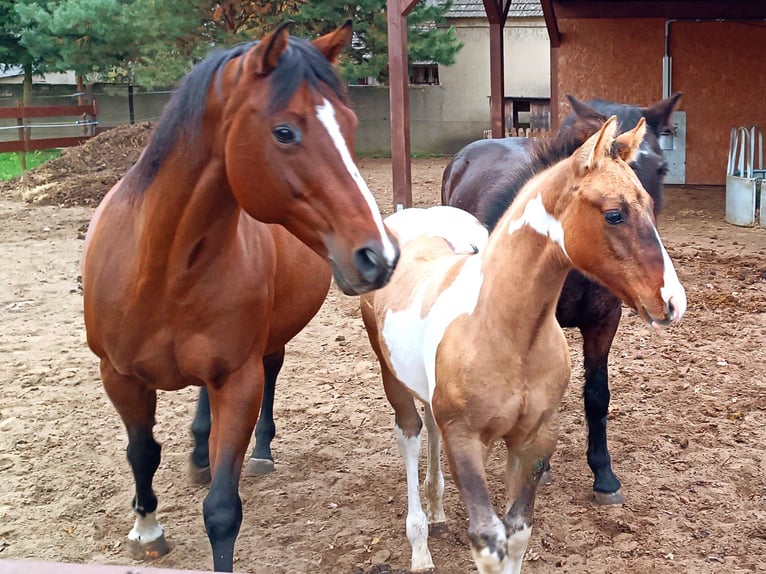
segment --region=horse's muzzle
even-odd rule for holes
[[[336,282],[343,292],[348,295],[359,295],[383,287],[390,279],[399,257],[399,252],[397,248],[395,259],[391,262],[384,256],[382,245],[375,243],[367,243],[353,252],[351,259],[351,270],[346,271],[330,256],[330,261]]]

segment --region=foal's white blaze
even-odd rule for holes
[[[687,307],[687,299],[684,287],[681,284],[673,264],[660,238],[659,234],[655,227],[655,233],[663,256],[664,268],[663,286],[660,290],[661,296],[666,304],[672,304],[674,311],[672,322],[678,322],[684,314]],[[658,327],[658,325],[653,324],[653,326]]]
[[[546,210],[543,204],[541,193],[528,201],[521,216],[511,221],[508,227],[508,233],[512,234],[526,225],[529,226],[541,235],[550,237],[562,250],[565,256],[569,257],[566,250],[564,242],[564,232],[561,223]]]
[[[380,233],[386,259],[389,264],[393,264],[396,256],[396,251],[384,228],[379,209],[371,192],[352,158],[345,140],[342,135],[339,125],[335,117],[335,113],[331,103],[325,98],[322,105],[316,106],[317,116],[319,120],[326,128],[341,157],[343,162],[366,201]]]
[[[158,539],[163,535],[163,527],[156,521],[156,512],[152,512],[143,517],[141,514],[136,513],[136,519],[133,527],[128,535],[128,539],[142,544],[146,544]]]

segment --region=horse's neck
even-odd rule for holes
[[[151,185],[144,193],[142,209],[142,233],[145,249],[150,250],[154,260],[171,268],[177,263],[186,265],[190,254],[204,238],[208,248],[214,247],[211,243],[223,241],[233,233],[240,216],[240,210],[226,182],[223,161],[215,158],[209,158],[191,169],[180,153],[174,152],[159,171]]]
[[[495,228],[486,247],[481,253],[484,284],[486,312],[507,326],[509,336],[519,344],[524,345],[523,339],[535,337],[532,332],[542,317],[549,314],[552,318],[566,276],[571,267],[566,251],[561,222],[545,209],[547,193],[560,194],[567,183],[565,174],[561,173],[550,180],[532,180]]]

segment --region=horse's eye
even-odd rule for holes
[[[272,130],[272,134],[279,143],[284,144],[288,144],[299,143],[301,139],[301,135],[298,129],[289,125],[279,125]]]
[[[616,225],[624,223],[625,219],[622,212],[618,210],[608,210],[604,215],[606,221],[611,225]]]

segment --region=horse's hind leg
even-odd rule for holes
[[[596,324],[582,327],[585,376],[584,396],[585,412],[588,428],[588,444],[587,455],[588,463],[594,475],[594,494],[596,502],[603,505],[624,503],[624,498],[621,492],[621,484],[612,469],[607,443],[607,417],[610,398],[608,383],[608,356],[620,319],[621,311],[619,303],[613,312]]]
[[[284,362],[285,348],[283,347],[278,351],[263,358],[264,372],[264,393],[259,417],[255,429],[255,445],[243,473],[248,476],[257,476],[271,473],[275,468],[270,445],[275,436],[275,427],[273,410],[275,395],[276,380]]]
[[[136,491],[132,504],[136,517],[134,526],[128,535],[131,554],[136,560],[156,558],[167,553],[169,549],[165,540],[163,529],[156,519],[157,499],[152,489],[153,478],[160,461],[161,446],[154,439],[152,429],[155,423],[156,391],[149,388],[140,380],[120,375],[103,359],[101,365],[102,381],[107,394],[123,420],[128,434],[127,457],[134,475]]]
[[[206,387],[201,387],[198,397],[197,407],[191,429],[194,440],[194,445],[190,459],[189,474],[191,481],[196,484],[206,484],[210,482],[211,478],[209,452],[209,446],[208,442],[211,428],[211,421],[209,397]]]
[[[432,413],[430,406],[426,404],[424,410],[424,417],[428,436],[427,465],[426,476],[423,485],[424,496],[426,500],[426,512],[429,523],[429,534],[433,537],[441,537],[447,533],[446,516],[443,505],[444,480],[441,465],[441,435]]]
[[[433,570],[434,565],[428,546],[428,517],[422,508],[419,489],[419,476],[418,467],[421,442],[422,421],[419,415],[413,398],[405,387],[391,372],[383,362],[381,368],[386,395],[395,412],[394,432],[399,452],[404,462],[407,485],[408,508],[406,520],[406,534],[411,546],[411,570],[416,572]]]

